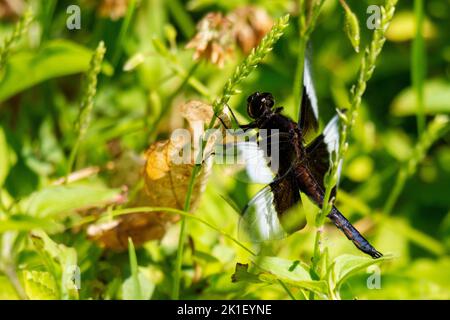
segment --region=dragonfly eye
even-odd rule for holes
[[[254,93],[248,97],[247,102],[247,112],[250,117],[254,119],[258,118],[262,113],[262,109],[264,105],[262,100],[264,99],[260,92],[256,92]]]
[[[270,110],[274,105],[274,99],[272,95],[270,93],[266,92],[262,93],[258,92],[254,93],[248,97],[247,102],[247,112],[250,117],[254,119],[256,119],[262,115],[263,115],[265,111]]]
[[[264,98],[262,98],[262,102],[263,102],[265,106],[271,109],[274,105],[275,102],[273,97],[271,93],[266,92],[262,94]]]

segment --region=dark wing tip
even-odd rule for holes
[[[370,254],[372,257],[372,258],[377,259],[383,257],[383,254],[374,249],[373,250]]]

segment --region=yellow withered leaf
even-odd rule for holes
[[[188,135],[172,135],[171,139],[159,141],[152,144],[145,153],[145,164],[141,169],[144,180],[144,186],[129,207],[168,207],[183,210],[191,175],[197,158],[192,145],[193,141],[192,137],[201,137],[204,131],[204,127],[211,121],[213,114],[211,106],[199,101],[191,101],[180,107],[181,115],[187,122]],[[161,211],[147,213],[143,212],[123,216],[114,221],[90,226],[88,230],[89,236],[105,247],[117,250],[126,250],[128,245],[128,237],[132,238],[134,244],[138,246],[150,240],[159,240],[164,236],[167,226],[179,220],[179,216]],[[196,179],[191,198],[190,209],[194,211],[206,186],[207,181],[212,165],[212,157],[208,157],[202,164],[202,168]],[[205,154],[209,154],[216,138],[213,135],[208,139]]]

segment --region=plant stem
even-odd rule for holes
[[[315,0],[307,23],[307,27],[305,32],[305,36],[308,38],[314,29],[318,18],[322,7],[325,1],[326,0]]]
[[[313,6],[308,19],[306,19],[305,0],[299,0],[299,41],[296,72],[294,83],[294,115],[300,115],[300,107],[303,97],[303,85],[304,71],[306,47],[310,36],[314,28],[324,1],[325,0],[319,0],[314,2]],[[321,242],[322,232],[318,226],[314,248],[314,253],[312,269],[313,273],[316,273],[317,264],[321,255]],[[314,299],[314,293],[310,291],[310,299]]]
[[[220,228],[216,227],[207,221],[197,216],[185,211],[177,209],[166,207],[135,207],[133,208],[117,209],[106,213],[100,216],[90,216],[85,218],[73,225],[71,225],[67,228],[79,227],[92,222],[105,218],[109,219],[112,217],[117,217],[121,216],[135,213],[139,213],[148,214],[154,212],[165,212],[170,214],[179,215],[183,217],[189,218],[199,222],[207,226],[233,242],[253,256],[257,254],[247,247],[232,236],[222,231]]]
[[[47,0],[46,3],[41,19],[42,31],[41,38],[41,42],[43,42],[48,39],[50,35],[51,25],[55,11],[57,3],[57,0]]]
[[[130,0],[128,3],[128,7],[126,15],[122,23],[121,28],[119,32],[118,40],[115,47],[114,52],[112,59],[112,65],[114,69],[115,69],[119,61],[124,45],[124,41],[128,32],[129,26],[135,10],[136,4],[136,0]]]
[[[195,31],[195,26],[192,20],[190,15],[186,12],[182,4],[177,0],[166,0],[168,8],[179,28],[186,38],[190,38],[194,35]]]
[[[314,28],[322,6],[325,0],[318,0],[314,2],[311,12],[308,19],[306,17],[305,0],[299,0],[298,7],[299,5],[299,41],[297,59],[297,63],[293,89],[294,99],[294,114],[299,116],[300,112],[300,105],[302,100],[303,90],[303,85],[304,69],[306,49],[310,36]]]
[[[392,188],[384,207],[383,212],[385,215],[389,215],[391,212],[405,184],[407,178],[406,173],[405,171],[400,169],[400,170],[397,176],[393,187]]]
[[[306,22],[305,5],[304,0],[298,0],[299,16],[298,20],[299,26],[299,43],[298,48],[297,63],[296,72],[294,80],[294,88],[293,92],[294,96],[294,115],[300,115],[300,104],[302,100],[303,90],[304,63],[305,58],[305,54],[307,42],[306,31]]]
[[[3,270],[5,274],[8,278],[14,289],[19,298],[23,300],[27,300],[28,298],[22,285],[19,279],[16,271],[14,265],[7,265]]]
[[[304,68],[305,56],[307,40],[304,35],[300,35],[299,45],[298,48],[297,65],[295,77],[294,82],[294,88],[293,92],[294,96],[294,115],[300,115],[300,105],[302,100],[303,90],[303,84]]]
[[[437,115],[429,125],[420,138],[413,151],[413,154],[407,162],[401,166],[400,171],[399,171],[394,185],[383,210],[384,215],[389,215],[398,199],[408,177],[412,176],[415,172],[419,163],[422,161],[430,147],[439,139],[450,130],[449,123],[450,122],[448,116]]]
[[[278,279],[278,281],[281,286],[285,291],[291,299],[292,300],[298,300],[295,297],[286,285],[282,280]]]
[[[69,179],[69,176],[73,169],[75,165],[76,156],[77,156],[79,148],[81,144],[81,139],[79,134],[76,139],[75,143],[72,148],[69,156],[68,163],[66,171],[66,174],[65,183],[68,183]]]
[[[6,37],[3,41],[2,45],[0,47],[0,71],[3,69],[7,62],[8,57],[12,48],[13,44],[17,43],[28,30],[28,28],[31,23],[33,19],[33,15],[31,11],[27,10],[21,18],[16,24],[11,34]]]
[[[320,259],[321,252],[320,247],[321,232],[320,228],[323,226],[326,217],[333,207],[334,198],[331,198],[331,192],[336,185],[338,180],[338,170],[344,159],[348,146],[347,140],[353,128],[367,83],[371,77],[375,68],[376,60],[381,52],[385,41],[385,33],[393,17],[397,0],[387,0],[385,5],[382,9],[382,16],[379,28],[375,30],[370,44],[366,49],[361,61],[361,66],[357,83],[352,87],[351,94],[351,102],[350,109],[345,113],[339,110],[338,111],[340,119],[339,142],[338,152],[331,155],[331,164],[329,170],[324,178],[325,192],[322,207],[316,217],[316,228],[317,228],[312,271],[316,273],[317,263]]]
[[[81,103],[80,112],[76,123],[77,135],[76,141],[70,153],[66,173],[66,181],[74,166],[79,148],[85,136],[90,124],[94,104],[94,100],[97,90],[97,78],[100,71],[106,49],[102,40],[92,55],[88,72],[87,70],[86,82]]]
[[[322,254],[322,250],[323,250],[322,246],[323,240],[322,242],[323,234],[323,226],[317,226],[316,229],[315,239],[314,243],[313,256],[311,269],[312,277],[313,277],[317,280],[319,280],[318,271],[318,262],[320,261]],[[311,291],[309,294],[309,298],[310,300],[314,300],[315,296],[314,292]]]
[[[362,59],[357,83],[353,86],[351,91],[352,95],[350,108],[346,113],[337,110],[340,117],[339,146],[337,154],[332,154],[332,161],[330,169],[325,176],[324,183],[326,188],[322,208],[316,219],[316,225],[321,226],[332,207],[333,199],[330,199],[332,189],[336,186],[338,169],[340,164],[343,160],[348,148],[348,144],[347,140],[355,123],[358,112],[368,81],[374,72],[376,60],[381,52],[385,41],[385,33],[394,14],[396,4],[398,0],[387,0],[385,7],[382,8],[382,16],[379,28],[375,30],[370,45],[366,49]]]
[[[182,261],[184,250],[184,243],[186,236],[186,220],[185,216],[182,216],[181,221],[180,233],[178,241],[178,248],[175,267],[175,274],[173,286],[172,291],[172,299],[177,300],[179,297],[180,283],[181,277]],[[190,208],[190,201],[191,199],[196,177],[200,171],[201,167],[199,164],[195,164],[194,168],[191,175],[189,184],[185,200],[184,207],[184,212],[189,212]]]
[[[134,297],[132,298],[135,300],[142,300],[142,293],[139,278],[139,273],[137,259],[134,245],[132,240],[129,236],[128,241],[128,247],[129,261],[131,273],[133,284],[134,289],[133,290]]]
[[[153,38],[153,44],[156,51],[159,54],[163,57],[168,61],[169,65],[173,72],[184,79],[188,77],[189,71],[186,71],[182,63],[178,59],[164,44],[159,38]],[[194,77],[192,76],[187,80],[190,86],[204,97],[211,100],[211,95],[207,87]]]
[[[412,83],[416,94],[417,114],[417,126],[419,137],[423,133],[425,126],[424,88],[423,88],[426,71],[426,52],[423,34],[424,10],[424,0],[414,0],[414,10],[416,22],[416,33],[413,44],[411,59],[411,71]]]
[[[152,128],[149,134],[150,140],[151,141],[153,141],[155,137],[156,132],[160,123],[164,117],[171,109],[171,104],[173,100],[181,91],[186,85],[194,75],[196,71],[200,64],[199,62],[194,63],[192,66],[184,77],[182,82],[178,87],[167,99],[165,109],[164,107],[158,116],[158,117],[154,122],[152,126]]]

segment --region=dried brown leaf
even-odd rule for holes
[[[168,207],[183,210],[185,199],[195,162],[194,149],[188,145],[192,141],[187,141],[185,137],[176,137],[169,140],[157,141],[150,146],[145,155],[145,165],[140,167],[144,180],[144,187],[138,193],[135,200],[128,207]],[[138,246],[150,240],[158,240],[163,237],[169,224],[179,221],[179,216],[164,212],[156,212],[146,213],[142,212],[123,216],[114,221],[90,226],[88,230],[88,235],[104,247],[117,250],[125,250],[128,245],[128,237],[132,237],[134,245]],[[181,106],[181,116],[186,120],[191,136],[201,136],[205,124],[209,123],[213,115],[211,106],[199,101],[191,101]],[[194,186],[191,201],[191,209],[194,211],[206,186],[212,163],[210,157],[204,164]],[[179,163],[181,150],[191,150],[185,162]],[[207,146],[207,151],[211,148],[214,142],[214,136],[210,136]],[[132,175],[136,172],[126,171]],[[124,183],[129,180],[123,179]],[[128,169],[134,166],[127,166]],[[136,160],[136,165],[140,162]]]

